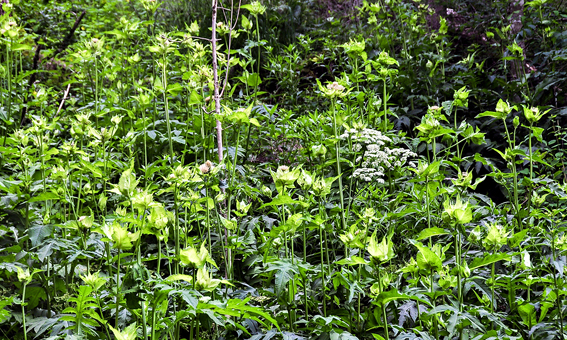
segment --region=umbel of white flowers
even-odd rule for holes
[[[383,177],[386,170],[392,170],[404,166],[409,158],[418,156],[413,152],[404,148],[389,147],[393,142],[389,137],[385,136],[379,131],[367,128],[365,128],[360,131],[353,128],[347,130],[340,138],[344,140],[350,138],[353,144],[353,151],[358,152],[363,150],[363,154],[356,159],[356,163],[361,165],[354,171],[353,176],[367,182],[371,181],[375,181],[379,183],[384,183]],[[412,163],[408,165],[414,166]]]

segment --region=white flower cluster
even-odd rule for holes
[[[360,131],[354,128],[346,130],[339,138],[343,140],[350,138],[353,142],[353,149],[356,153],[362,150],[363,145],[373,145],[382,146],[387,143],[391,143],[392,141],[389,137],[385,136],[379,131],[371,129],[365,128]]]
[[[360,168],[356,169],[353,174],[354,177],[368,182],[373,180],[379,183],[384,183],[383,177],[386,170],[394,170],[405,165],[409,158],[418,156],[413,152],[404,148],[390,148],[388,144],[392,145],[392,140],[378,131],[371,129],[365,128],[360,132],[355,129],[350,129],[339,137],[345,139],[350,137],[353,142],[353,151],[358,152],[364,149],[363,154],[356,159],[356,163],[362,162]]]
[[[380,168],[380,170],[371,168],[360,168],[356,170],[355,170],[353,174],[354,177],[369,182],[374,179],[377,183],[383,184],[385,179],[381,178],[384,176],[383,169],[384,168]]]

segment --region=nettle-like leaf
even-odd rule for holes
[[[91,295],[92,291],[92,287],[83,285],[79,287],[76,297],[69,298],[68,301],[75,304],[72,306],[68,307],[62,312],[71,315],[65,315],[60,318],[61,321],[70,321],[74,323],[70,328],[72,329],[76,329],[79,334],[82,334],[82,329],[94,334],[93,328],[101,324],[107,323],[99,315],[96,311],[98,307],[95,299]]]
[[[275,289],[277,296],[281,295],[285,288],[287,284],[294,276],[294,275],[300,273],[297,265],[291,263],[289,259],[283,259],[268,263],[266,268],[266,272],[276,271],[275,276]]]
[[[398,325],[401,327],[405,324],[408,319],[410,319],[415,322],[417,320],[418,314],[417,304],[415,301],[409,300],[411,301],[408,301],[403,304],[398,308],[400,312],[399,314]]]

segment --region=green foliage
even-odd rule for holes
[[[566,180],[565,82],[566,28],[560,0],[528,1],[520,11],[522,27],[511,26],[510,2],[432,1],[249,1],[220,4],[215,25],[217,50],[211,51],[212,10],[210,1],[10,1],[0,19],[0,238],[0,328],[4,337],[14,339],[256,339],[539,339],[564,338],[566,231],[565,220]]]

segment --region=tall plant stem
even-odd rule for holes
[[[515,159],[515,156],[512,156],[511,164],[512,168],[513,178],[513,204],[515,209],[517,222],[518,223],[518,227],[521,231],[522,227],[521,218],[519,212],[518,186],[517,171]],[[510,151],[514,150],[515,136],[514,137],[514,145],[512,142],[512,137],[509,132],[505,119],[503,119],[503,123],[505,128],[506,134],[508,140]]]
[[[493,315],[494,311],[494,307],[495,299],[494,295],[495,287],[495,263],[492,263],[491,268],[491,277],[492,281],[491,288],[491,312]]]
[[[216,35],[217,22],[218,0],[213,0],[212,7],[212,36],[211,40],[212,48],[213,79],[214,87],[213,93],[215,108],[215,114],[218,118],[221,112],[220,95],[219,85],[218,66],[217,43],[217,33]],[[219,164],[223,162],[223,144],[222,123],[216,118],[217,142],[217,149]]]
[[[308,308],[307,287],[307,275],[306,273],[303,279],[303,291],[304,295],[305,311],[305,318],[308,319]],[[307,238],[306,231],[307,227],[305,225],[303,228],[303,259],[304,263],[307,263]]]
[[[8,97],[7,108],[8,110],[8,117],[11,117],[12,101],[12,94],[11,73],[11,64],[10,51],[12,42],[10,38],[8,46],[6,48],[6,65],[7,75]],[[5,144],[7,133],[7,129],[5,132],[4,140],[3,144]],[[21,125],[21,121],[19,125]]]
[[[177,184],[175,184],[174,198],[175,220],[174,230],[175,248],[175,264],[174,271],[175,269],[175,274],[179,274],[179,269],[180,247],[180,240],[179,213],[178,211],[179,205],[178,201],[179,189]]]
[[[456,262],[459,269],[457,273],[458,296],[459,306],[459,311],[463,311],[462,287],[461,272],[460,273],[461,261],[461,247],[460,249],[461,241],[460,234],[457,230],[457,232],[455,236],[455,250]]]
[[[171,164],[173,164],[173,151],[171,131],[169,111],[168,105],[167,92],[167,75],[166,73],[167,61],[165,53],[162,56],[163,60],[162,61],[162,82],[164,90],[163,91],[164,106],[165,112],[167,131],[168,140],[169,144],[169,148],[170,158]]]
[[[257,36],[258,50],[258,55],[257,72],[258,80],[255,85],[254,101],[256,105],[258,101],[258,89],[260,77],[261,54],[260,38],[259,25],[258,15],[259,14],[255,15],[256,27]]]
[[[430,290],[432,297],[431,296],[433,308],[435,308],[434,288],[434,276],[433,269],[430,274]],[[436,314],[432,317],[434,317],[433,321],[434,325],[434,332],[436,340],[439,340],[439,334],[438,323],[437,314]],[[419,305],[419,301],[417,304]]]
[[[322,287],[323,297],[322,296],[323,314],[325,318],[327,316],[326,309],[326,273],[324,263],[323,239],[324,240],[323,232],[324,224],[320,224],[318,230],[319,228],[320,248],[320,263],[322,283]],[[322,201],[319,201],[319,213],[322,214],[324,207]],[[323,219],[324,221],[324,216],[321,216]]]
[[[341,169],[340,162],[340,144],[337,125],[336,112],[336,98],[333,98],[332,101],[333,125],[336,142],[336,147],[335,145],[336,153],[336,167],[339,184],[340,203],[341,209],[341,216],[342,228],[346,228],[345,214],[344,203],[344,197],[343,190]]]
[[[116,304],[115,323],[115,327],[118,327],[119,312],[120,296],[121,283],[120,282],[120,274],[119,276],[120,270],[120,249],[118,248],[117,260],[116,281],[117,285],[116,286]]]
[[[159,278],[160,276],[161,262],[162,248],[161,244],[161,240],[158,239],[158,247],[157,264],[157,274]]]
[[[98,130],[98,65],[96,53],[94,57],[95,65],[95,111],[95,121],[96,127]]]
[[[560,337],[562,340],[564,339],[563,310],[563,305],[562,300],[560,295],[560,291],[559,284],[557,278],[556,269],[553,267],[552,269],[554,288],[557,297],[556,300],[557,306],[559,314],[559,318],[561,335]],[[553,261],[557,260],[556,254],[555,239],[556,235],[552,222],[551,226],[552,238],[551,243],[552,241],[552,249]]]
[[[324,255],[322,247],[323,241],[323,226],[319,226],[319,235],[321,244],[320,255],[320,259],[321,263],[320,263],[322,279],[322,291],[323,295],[322,299],[323,315],[325,317],[327,316],[326,309],[326,282],[325,278],[326,274],[324,264]]]
[[[21,304],[22,310],[22,320],[23,324],[24,340],[27,340],[26,318],[25,309],[25,295],[27,283],[25,282],[23,283],[22,298]]]
[[[141,303],[142,324],[142,328],[144,340],[148,340],[147,327],[146,314],[145,301],[142,300]]]
[[[388,123],[387,112],[387,94],[386,81],[386,77],[384,77],[383,82],[383,97],[384,109],[383,128],[383,132],[386,133],[387,131],[388,126],[387,121]]]
[[[389,336],[388,323],[386,311],[386,304],[382,303],[382,310],[384,327],[385,340],[389,340]],[[377,266],[378,281],[380,292],[383,292],[384,290],[382,286],[381,272],[379,266]]]

